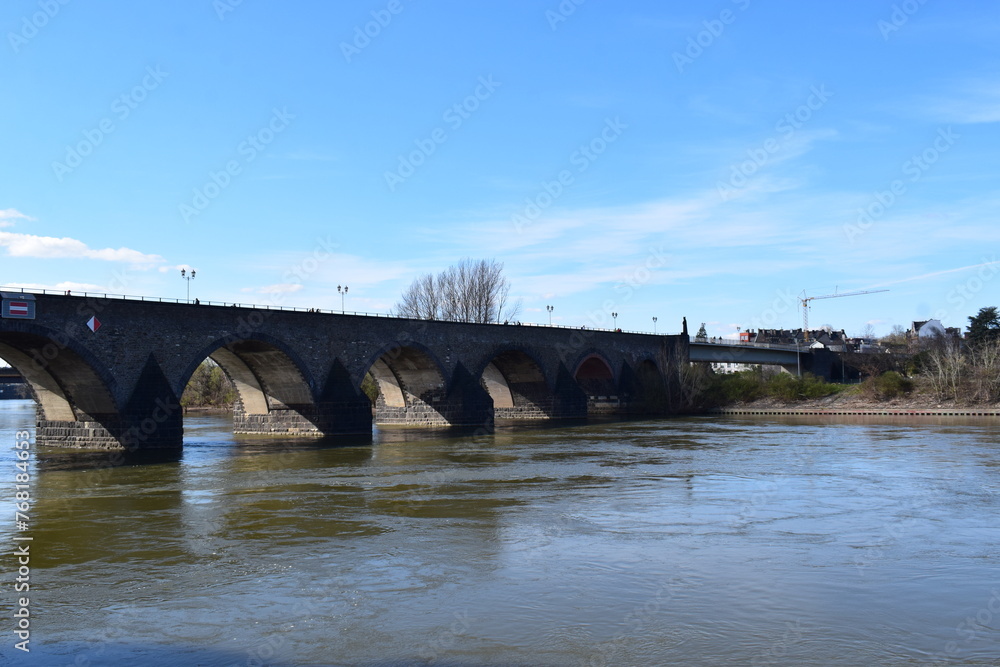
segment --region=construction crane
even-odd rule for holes
[[[803,312],[803,333],[805,342],[809,341],[808,313],[810,306],[810,302],[814,300],[835,298],[877,293],[890,291],[885,288],[880,290],[867,290],[808,297],[803,296],[800,300]],[[806,293],[803,290],[803,295]]]

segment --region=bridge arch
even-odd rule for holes
[[[574,379],[580,388],[587,396],[587,414],[598,414],[615,412],[619,409],[618,383],[611,364],[605,356],[598,351],[593,350],[583,354],[576,365],[573,375]]]
[[[503,349],[492,354],[484,361],[478,374],[484,388],[493,400],[495,419],[540,419],[551,418],[553,406],[552,390],[543,370],[541,363],[530,353],[521,349]]]
[[[39,440],[50,444],[77,445],[82,437],[89,445],[112,446],[121,428],[121,413],[113,395],[114,379],[83,349],[79,349],[72,338],[28,324],[23,322],[19,331],[7,331],[0,333],[0,357],[7,361],[25,378],[39,411],[39,431],[35,434]]]
[[[366,374],[371,374],[379,390],[374,404],[376,424],[405,424],[446,425],[450,423],[446,400],[448,389],[442,366],[434,354],[425,346],[415,343],[383,347],[368,359]]]
[[[180,396],[199,365],[206,359],[214,360],[233,383],[238,394],[238,401],[234,408],[234,432],[307,435],[323,435],[310,376],[299,357],[283,343],[270,337],[257,335],[251,338],[218,340],[196,353],[179,379],[176,394]]]

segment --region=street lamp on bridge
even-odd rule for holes
[[[186,269],[182,268],[181,273],[182,278],[187,282],[187,301],[190,302],[190,281],[194,279],[196,274],[196,270],[192,269],[189,276],[187,274]]]
[[[554,306],[550,305],[547,305],[546,308],[549,314],[549,324],[551,327],[552,323],[552,311],[554,310]]]
[[[348,291],[348,286],[344,286],[338,285],[337,288],[338,293],[342,296],[342,315],[345,311],[345,297]]]
[[[611,312],[614,322],[614,329],[617,330],[617,319],[618,313],[616,312]]]
[[[652,319],[654,326],[654,334],[656,334],[656,324],[658,320],[659,319],[655,316],[653,316]]]

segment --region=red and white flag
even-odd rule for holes
[[[87,322],[87,326],[91,329],[92,332],[96,332],[101,326],[101,322],[96,318],[98,317],[94,316]]]
[[[29,312],[29,305],[27,302],[19,301],[11,301],[9,304],[9,314],[16,316],[28,316]]]

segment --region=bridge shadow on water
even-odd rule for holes
[[[65,471],[86,470],[132,466],[140,466],[179,462],[182,458],[183,453],[181,449],[128,452],[117,450],[96,450],[37,447],[35,451],[35,461],[39,470],[48,471]]]
[[[226,434],[218,429],[212,430],[208,424],[191,429],[182,448],[144,451],[96,450],[76,448],[38,447],[35,451],[37,468],[42,471],[72,471],[182,463],[208,453],[225,457],[264,456],[282,453],[303,453],[332,450],[357,450],[359,455],[368,456],[372,447],[397,445],[435,441],[472,441],[481,446],[499,438],[505,441],[520,434],[538,433],[624,423],[643,422],[650,418],[606,417],[591,417],[578,419],[544,420],[506,420],[489,427],[477,426],[443,426],[423,427],[401,426],[374,426],[372,434],[334,435],[316,438],[297,438]]]

